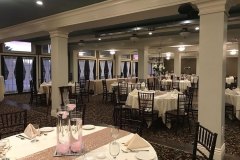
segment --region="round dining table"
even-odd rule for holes
[[[79,156],[69,156],[55,157],[54,155],[56,147],[57,142],[56,135],[56,127],[53,127],[53,130],[37,137],[38,142],[32,143],[30,139],[26,138],[22,138],[18,135],[14,135],[6,138],[10,141],[11,147],[6,154],[6,157],[12,160],[18,159],[23,160],[30,160],[34,159],[39,160],[39,159],[46,160],[53,160],[57,159],[57,160],[61,159],[66,160],[72,159],[77,160],[85,160],[89,159],[93,160],[101,160],[99,159],[106,160],[113,159],[109,152],[109,143],[113,141],[113,139],[111,136],[111,128],[102,126],[93,126],[95,127],[83,129],[82,131],[84,146],[83,153]],[[147,151],[137,151],[137,148],[135,151],[127,152],[124,148],[124,143],[128,142],[135,134],[126,131],[120,130],[118,136],[116,140],[120,145],[120,152],[116,159],[123,160],[141,160],[137,157],[142,156],[149,157],[155,157],[151,160],[157,160],[158,158],[156,153],[153,147],[144,138],[143,140],[148,144]],[[22,136],[26,137],[25,133],[21,133]]]
[[[162,118],[163,123],[165,123],[165,115],[166,111],[177,109],[177,103],[178,93],[181,93],[176,90],[170,92],[162,91],[144,91],[147,92],[153,92],[155,93],[154,98],[154,110],[158,110],[159,112],[159,117],[163,117]],[[133,90],[133,91],[129,93],[127,98],[126,103],[127,106],[131,106],[133,108],[137,108],[139,107],[138,102],[138,90]]]

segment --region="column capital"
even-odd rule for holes
[[[192,3],[196,4],[199,10],[199,15],[211,14],[212,13],[225,12],[228,16],[228,13],[231,7],[237,4],[236,1],[237,0],[196,0],[196,1]]]
[[[53,30],[55,31],[49,31],[50,37],[50,38],[57,37],[68,38],[68,33],[63,31],[57,30]]]

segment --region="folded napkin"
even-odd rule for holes
[[[76,104],[67,104],[67,107],[69,111],[71,111],[75,109],[76,108]]]
[[[46,85],[47,83],[45,81],[41,84],[43,85]]]
[[[131,92],[134,93],[138,93],[138,90],[136,88]]]
[[[141,85],[142,88],[145,87],[145,82],[142,82]]]
[[[31,124],[30,124],[25,128],[24,133],[25,135],[31,139],[39,135],[40,135],[40,131],[34,128],[35,127]]]
[[[73,82],[69,82],[68,85],[75,85]]]
[[[149,144],[142,138],[137,134],[135,134],[126,144],[125,142],[125,146],[129,149],[136,149],[140,148],[149,147]]]
[[[225,93],[230,94],[232,94],[233,93],[231,89],[227,88],[225,91]]]

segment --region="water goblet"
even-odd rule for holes
[[[119,131],[119,127],[115,126],[112,126],[111,129],[111,134],[112,138],[116,139],[118,137]]]
[[[7,159],[6,156],[6,154],[10,148],[10,144],[9,139],[4,139],[0,140],[0,146],[1,150],[0,157],[2,159]]]
[[[110,142],[109,147],[109,151],[110,155],[114,158],[112,159],[116,159],[116,158],[120,152],[120,146],[118,142],[114,141],[112,141],[113,142]]]

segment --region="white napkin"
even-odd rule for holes
[[[225,90],[225,93],[230,94],[232,94],[232,90],[228,88]]]
[[[41,84],[43,85],[46,85],[47,83],[45,81]]]
[[[125,142],[125,146],[129,149],[135,149],[149,147],[149,144],[142,138],[137,134],[135,134],[126,144]]]
[[[41,134],[40,133],[40,132],[34,128],[35,127],[31,124],[30,124],[25,128],[24,133],[25,135],[31,139]]]
[[[136,88],[131,92],[134,93],[138,93],[138,90]]]
[[[145,87],[145,82],[142,82],[141,84],[141,88]]]
[[[74,83],[73,82],[69,82],[68,85],[74,85]]]

